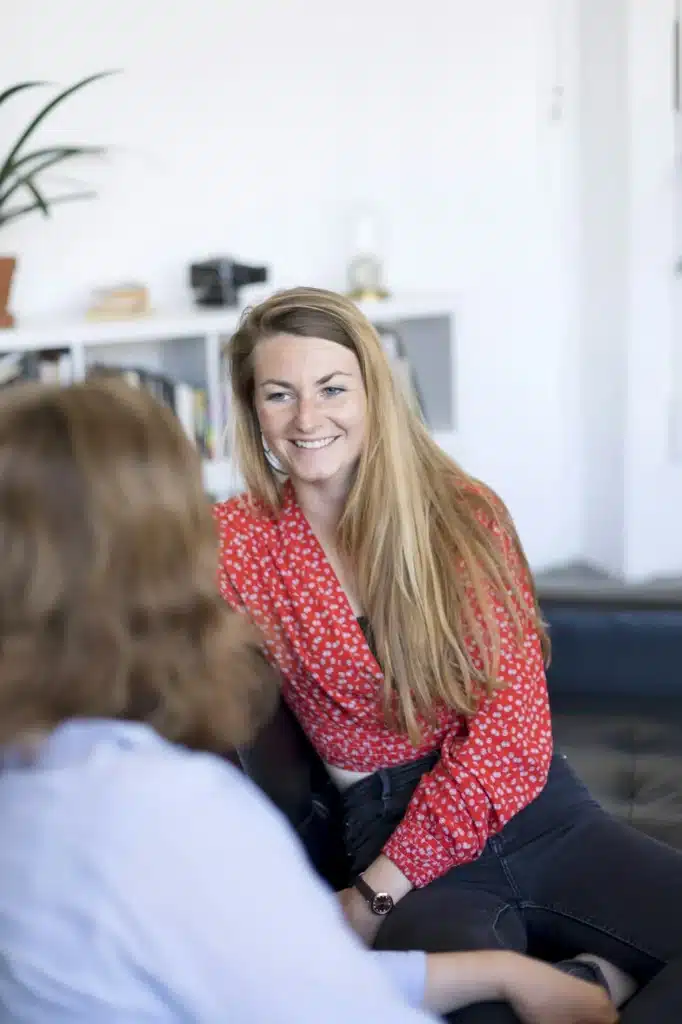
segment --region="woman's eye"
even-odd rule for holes
[[[329,385],[323,389],[323,393],[328,397],[335,397],[344,392],[346,390],[342,387]]]
[[[270,402],[271,401],[277,402],[286,399],[287,393],[283,391],[276,392],[271,392],[266,395],[266,401]]]

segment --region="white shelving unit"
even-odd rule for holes
[[[0,330],[0,353],[28,351],[69,350],[75,379],[83,379],[89,366],[94,363],[156,371],[207,391],[212,436],[217,448],[216,457],[204,463],[206,485],[211,494],[222,499],[240,488],[239,479],[229,459],[221,455],[221,441],[225,433],[225,383],[222,372],[222,351],[237,327],[242,309],[205,310],[185,309],[174,313],[156,314],[132,320],[95,322],[85,320],[71,321],[26,322],[15,328]],[[376,326],[394,329],[401,337],[421,395],[427,419],[437,437],[447,443],[456,434],[457,422],[454,302],[448,295],[405,295],[378,302],[358,303],[359,307]]]

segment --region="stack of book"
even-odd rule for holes
[[[118,376],[125,380],[130,386],[148,391],[158,400],[167,405],[176,414],[186,434],[204,458],[213,458],[214,441],[210,424],[207,396],[204,390],[173,379],[156,371],[151,371],[143,368],[92,364],[87,371],[87,376]]]
[[[150,298],[148,290],[144,285],[133,282],[109,288],[103,288],[96,291],[93,296],[92,302],[86,313],[87,320],[100,321],[126,319],[147,315],[151,312]]]

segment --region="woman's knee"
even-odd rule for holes
[[[526,953],[527,937],[524,923],[517,909],[490,893],[473,890],[445,890],[438,888],[427,887],[413,892],[400,901],[381,926],[375,942],[375,948],[390,950],[418,948],[430,952],[459,951],[481,949],[507,949]]]

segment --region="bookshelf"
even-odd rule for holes
[[[14,328],[0,330],[0,384],[3,364],[20,357],[39,361],[40,370],[31,372],[45,379],[82,380],[96,370],[125,372],[131,383],[141,383],[175,406],[190,433],[189,392],[200,395],[207,434],[201,443],[206,488],[213,497],[223,499],[241,488],[239,477],[225,449],[223,441],[228,420],[227,387],[222,354],[239,322],[240,309],[184,309],[174,313],[154,314],[131,320],[105,321],[27,321]],[[371,322],[391,339],[399,339],[401,350],[407,360],[427,421],[437,438],[449,442],[457,433],[457,423],[454,300],[446,295],[405,295],[378,302],[357,303]]]

